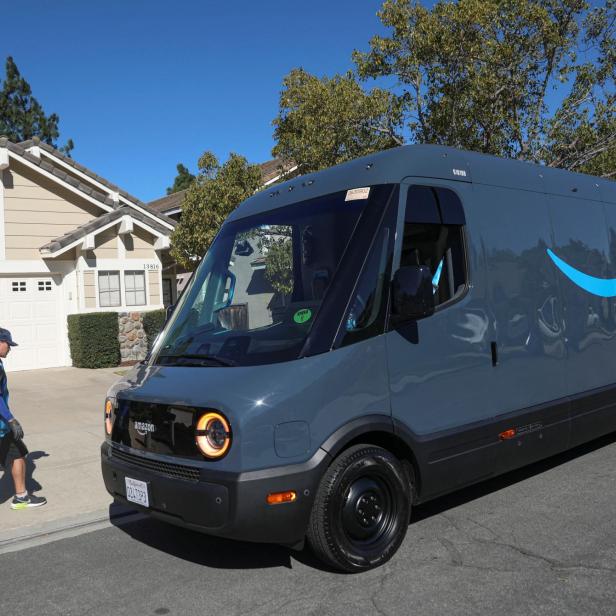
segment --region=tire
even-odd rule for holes
[[[405,537],[409,523],[413,488],[411,476],[400,461],[388,451],[380,447],[366,444],[351,446],[340,454],[326,471],[319,485],[309,521],[307,536],[309,544],[318,558],[333,568],[347,572],[361,572],[384,564],[395,554]]]

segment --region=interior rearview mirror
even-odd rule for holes
[[[435,307],[432,280],[432,274],[427,266],[414,266],[400,267],[394,276],[392,291],[392,317],[396,323],[424,318],[433,314]]]

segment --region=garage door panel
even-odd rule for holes
[[[21,347],[30,345],[34,342],[35,338],[33,328],[31,325],[22,325],[7,323],[7,327],[11,332],[14,340],[19,344],[20,351],[21,353]]]
[[[26,301],[14,301],[9,304],[9,311],[8,317],[12,320],[16,320],[31,319],[33,311],[30,303]]]
[[[11,331],[19,346],[12,351],[5,365],[8,371],[53,367],[63,365],[63,349],[66,341],[62,339],[64,329],[61,322],[60,289],[51,276],[40,276],[38,277],[14,277],[0,278],[0,326],[5,327]]]
[[[55,302],[51,301],[47,301],[43,302],[35,302],[33,305],[33,314],[34,318],[46,320],[51,321],[55,321],[56,319],[57,306]]]
[[[40,325],[35,328],[36,333],[35,334],[37,340],[41,343],[54,343],[57,338],[57,333],[53,327],[48,325]]]

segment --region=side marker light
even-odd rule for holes
[[[266,499],[268,504],[271,505],[281,504],[295,501],[297,497],[296,491],[285,491],[287,492],[272,493],[268,494]]]
[[[499,434],[499,439],[502,440],[507,440],[512,438],[516,436],[516,429],[509,429]]]

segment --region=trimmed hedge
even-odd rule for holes
[[[120,347],[118,339],[119,329],[118,314],[114,312],[100,312],[96,313],[74,314],[68,316],[68,332],[71,355],[74,367],[87,368],[98,368],[118,366],[120,362]]]
[[[150,353],[155,340],[165,324],[166,314],[166,309],[160,309],[142,313],[142,317],[143,327],[146,335],[148,348],[148,353]]]

